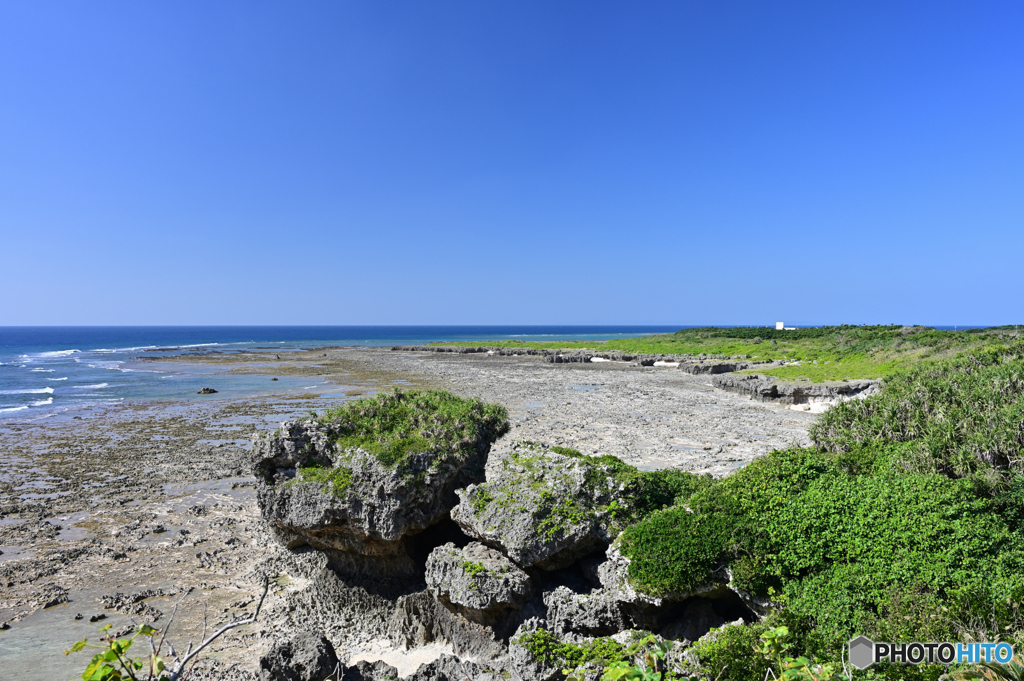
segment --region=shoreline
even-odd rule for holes
[[[0,582],[6,585],[0,603],[0,623],[10,622],[10,629],[0,632],[0,664],[10,670],[44,670],[50,677],[81,671],[88,659],[59,654],[78,638],[93,635],[102,623],[125,626],[124,610],[150,619],[158,610],[167,615],[183,588],[196,588],[179,610],[180,643],[201,629],[202,603],[220,620],[248,608],[260,575],[284,559],[259,518],[248,468],[248,437],[285,419],[390,386],[442,389],[503,404],[509,409],[513,430],[495,445],[491,457],[499,458],[512,440],[527,439],[576,448],[588,454],[611,454],[645,469],[675,467],[722,476],[774,448],[804,441],[813,416],[714,389],[708,376],[689,375],[671,368],[630,366],[617,363],[552,364],[535,357],[506,357],[393,352],[388,349],[317,349],[270,367],[258,366],[265,357],[203,356],[195,363],[270,376],[284,371],[332,379],[330,392],[252,398],[133,403],[105,408],[87,417],[0,428],[5,473],[0,481]],[[276,638],[302,625],[302,614],[288,611],[287,601],[302,596],[302,583],[292,582],[273,590],[260,621],[218,641],[207,662],[223,679],[256,666],[260,652]],[[328,634],[342,657],[414,662],[428,653],[421,650],[406,658],[380,641],[337,626]],[[90,624],[89,619],[102,613],[107,619]]]

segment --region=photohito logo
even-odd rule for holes
[[[848,642],[848,658],[852,666],[862,670],[876,663],[885,662],[909,664],[936,663],[946,665],[954,663],[979,663],[983,662],[1005,664],[1011,660],[1014,654],[1013,646],[1007,643],[984,643],[914,642],[906,643],[874,642],[863,635]]]

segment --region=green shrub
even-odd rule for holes
[[[905,454],[901,446],[859,449],[839,454],[799,449],[773,452],[690,498],[691,513],[679,506],[656,513],[624,531],[620,540],[621,552],[630,558],[629,579],[637,589],[653,594],[688,590],[706,579],[720,562],[729,564],[736,587],[784,603],[788,616],[809,632],[801,647],[808,654],[835,661],[844,642],[856,634],[875,636],[875,640],[942,640],[958,637],[967,622],[983,622],[985,631],[1011,629],[1021,624],[1017,608],[1006,605],[1024,600],[1024,536],[1017,530],[1022,486],[1017,480],[1000,496],[990,497],[976,481],[934,474],[904,473],[893,463]]]
[[[579,644],[563,641],[555,634],[542,627],[532,632],[524,633],[511,642],[524,647],[532,656],[535,661],[561,669],[565,668],[574,669],[593,663],[599,666],[605,666],[626,659],[626,649],[623,645],[608,637],[603,637]]]
[[[396,467],[414,452],[432,451],[439,455],[467,455],[476,448],[488,445],[507,431],[509,426],[506,409],[498,404],[484,404],[478,399],[464,399],[444,391],[408,391],[394,390],[356,401],[325,412],[318,420],[334,431],[337,444],[342,448],[359,447],[373,454],[385,466]]]
[[[952,360],[925,363],[896,374],[888,379],[882,392],[865,400],[846,401],[824,413],[809,432],[815,444],[829,451],[848,451],[859,445],[914,442],[927,468],[941,473],[964,476],[983,469],[1012,465],[1016,469],[1024,455],[1024,341],[1009,346],[997,346],[965,353]]]
[[[693,652],[699,660],[699,666],[709,678],[721,681],[764,681],[770,666],[768,660],[754,651],[760,636],[768,628],[763,622],[752,625],[728,625],[716,630],[712,630],[711,635],[700,640],[693,646]]]
[[[619,548],[622,554],[630,559],[629,580],[636,587],[647,593],[654,594],[682,593],[710,580],[712,570],[722,553],[724,541],[730,528],[727,520],[711,515],[697,515],[677,506],[654,513],[624,531],[619,540]]]

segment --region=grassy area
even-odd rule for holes
[[[675,333],[612,340],[605,342],[528,342],[513,340],[487,343],[486,346],[555,349],[588,349],[602,351],[614,350],[642,354],[722,355],[727,356],[748,355],[753,359],[792,360],[801,363],[761,372],[786,380],[807,379],[818,381],[884,377],[902,368],[914,365],[923,360],[950,357],[964,350],[1010,341],[1021,336],[1018,326],[1008,326],[962,331],[948,331],[919,326],[856,326],[845,325],[781,331],[770,327],[707,327],[681,330]],[[463,342],[443,345],[477,346],[481,343]]]
[[[973,350],[955,358],[928,362],[891,374],[881,394],[828,411],[810,432],[816,447],[772,452],[731,475],[694,492],[685,503],[652,513],[625,530],[618,541],[622,553],[631,559],[628,577],[635,587],[650,594],[684,591],[708,579],[721,564],[728,565],[737,588],[773,601],[777,607],[764,621],[752,627],[728,627],[716,641],[696,648],[704,671],[712,678],[752,681],[765,675],[749,645],[761,627],[785,625],[797,636],[799,652],[839,664],[843,643],[858,634],[877,641],[1000,640],[1024,644],[1024,531],[1024,341],[1012,345]],[[874,669],[876,674],[891,679],[938,679],[943,667]]]

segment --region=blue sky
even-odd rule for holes
[[[32,2],[0,3],[0,324],[675,324],[866,323],[999,324],[1024,320],[1024,4],[1004,2],[302,2]]]

